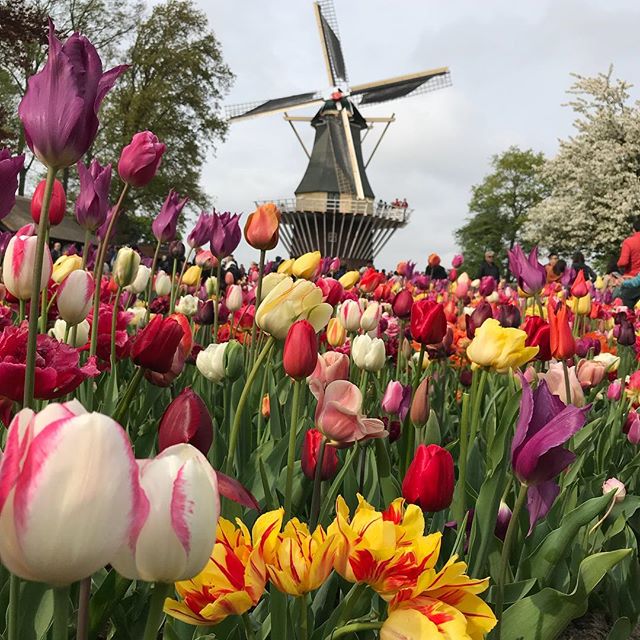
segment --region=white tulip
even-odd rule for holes
[[[151,269],[146,266],[141,264],[138,268],[136,276],[132,283],[125,289],[135,294],[140,294],[146,290],[151,273]]]
[[[358,368],[371,372],[376,372],[382,369],[385,363],[386,357],[385,346],[383,340],[379,338],[372,338],[366,334],[357,336],[353,340],[351,348],[351,354],[354,362]]]
[[[190,294],[188,294],[181,297],[175,307],[176,311],[190,318],[197,313],[198,309],[198,305],[199,301],[198,298]]]
[[[67,338],[66,343],[76,348],[84,345],[88,342],[90,326],[88,320],[84,320],[75,326],[75,330],[76,338],[74,342],[72,338],[74,331],[73,326],[69,328],[69,332]],[[65,335],[67,327],[67,324],[64,320],[59,318],[55,322],[53,328],[49,330],[49,335],[61,342],[65,342]]]
[[[211,344],[205,349],[199,352],[196,358],[196,367],[202,375],[210,381],[215,382],[220,382],[225,378],[224,356],[225,350],[229,343],[225,342],[223,343],[215,343]]]

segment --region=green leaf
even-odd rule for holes
[[[524,580],[505,585],[504,594],[504,603],[508,604],[516,602],[524,598],[531,590],[538,580],[535,577],[530,579]],[[487,600],[490,603],[494,604],[497,590],[495,586],[492,586],[488,593]]]
[[[617,619],[610,631],[607,637],[607,640],[626,640],[630,637],[632,629],[630,620],[626,617],[622,617]]]
[[[568,548],[575,542],[579,530],[593,519],[602,514],[611,500],[610,495],[604,495],[586,501],[563,517],[560,527],[549,533],[540,544],[530,555],[519,569],[517,574],[526,577],[538,577],[545,583],[549,578],[552,572],[562,560],[566,557]]]
[[[53,618],[54,608],[53,591],[46,584],[23,581],[20,586],[19,604],[18,637],[22,640],[40,640],[45,638]]]
[[[89,609],[89,618],[90,622],[89,635],[90,640],[95,640],[114,608],[124,597],[132,582],[120,576],[115,570],[111,570],[98,589],[91,598]]]
[[[607,573],[618,563],[633,552],[630,548],[615,551],[595,554],[586,558],[580,565],[576,587],[571,593],[563,593],[551,588],[545,588],[533,595],[518,601],[506,610],[503,616],[501,629],[502,637],[506,640],[554,640],[567,626],[571,620],[584,614],[587,609],[589,595]]]

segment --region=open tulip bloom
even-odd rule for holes
[[[47,61],[28,81],[18,111],[25,141],[35,158],[30,224],[12,227],[18,187],[31,163],[8,149],[0,148],[0,219],[17,232],[0,232],[0,429],[6,430],[0,460],[0,592],[7,614],[0,616],[0,638],[181,640],[210,637],[238,640],[330,640],[353,637],[386,640],[534,640],[559,637],[577,615],[604,616],[614,628],[610,636],[625,637],[640,623],[638,534],[640,417],[640,313],[626,298],[636,279],[597,278],[585,264],[558,274],[515,243],[510,251],[508,280],[477,275],[471,251],[453,258],[451,271],[433,253],[428,274],[418,261],[363,266],[310,245],[280,260],[279,240],[292,241],[291,213],[265,202],[244,218],[233,212],[204,212],[185,226],[187,194],[181,182],[158,200],[158,184],[172,178],[176,155],[154,132],[121,130],[128,143],[114,156],[112,145],[96,144],[101,104],[127,66],[104,71],[98,51],[86,37],[75,33],[62,43],[49,21]],[[126,210],[135,203],[158,203],[141,236],[129,237],[124,218],[144,224],[142,210]],[[78,224],[86,234],[85,247],[55,246],[69,223]],[[77,165],[78,189],[64,189],[62,170]],[[151,251],[142,238],[155,238]]]

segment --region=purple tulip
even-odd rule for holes
[[[533,392],[525,378],[521,374],[522,394],[519,416],[511,449],[512,468],[516,476],[521,483],[528,485],[528,508],[530,520],[530,534],[538,520],[546,516],[560,490],[554,478],[574,461],[575,454],[562,446],[584,426],[590,405],[580,408],[571,405],[566,405],[549,391],[547,384],[543,379]]]
[[[508,304],[502,304],[499,309],[499,321],[501,326],[507,328],[518,328],[521,323],[521,314],[519,309],[516,305]]]
[[[491,276],[486,276],[481,279],[479,287],[479,291],[480,295],[485,297],[490,295],[494,292],[496,287],[496,283],[495,279]]]
[[[108,210],[105,220],[102,225],[98,228],[96,233],[100,241],[104,241],[112,218],[117,212],[117,208],[115,206]]]
[[[0,232],[0,257],[4,256],[9,243],[14,234],[9,231],[4,232]]]
[[[193,317],[194,322],[199,325],[214,325],[214,309],[212,300],[208,300],[200,305],[198,310]]]
[[[483,300],[478,305],[470,315],[465,315],[465,320],[467,336],[471,341],[475,335],[475,331],[488,319],[493,318],[493,312],[490,304]]]
[[[154,235],[159,242],[167,242],[175,239],[178,218],[183,208],[189,199],[187,198],[180,200],[180,196],[175,191],[171,190],[168,195],[163,204],[160,212],[152,223],[152,231]]]
[[[93,232],[105,222],[109,209],[109,192],[111,181],[111,164],[102,167],[95,158],[88,168],[81,162],[77,163],[80,186],[80,190],[75,205],[75,213],[78,224],[83,228]]]
[[[97,114],[103,100],[120,75],[127,69],[128,65],[118,66],[104,73],[101,60],[95,48],[87,38],[75,33],[64,44],[55,37],[53,22],[49,20],[49,46],[47,62],[42,70],[29,78],[26,92],[19,105],[18,113],[24,127],[27,144],[39,160],[49,167],[62,168],[75,164],[91,146],[97,134],[99,123]]]
[[[187,242],[192,249],[203,246],[210,240],[213,215],[202,211],[194,227],[187,237]]]
[[[177,397],[169,404],[160,420],[158,431],[158,450],[162,451],[170,446],[181,443],[188,443],[200,450],[206,456],[213,442],[213,422],[206,405],[197,393],[189,387],[185,387]]]
[[[0,150],[0,219],[6,217],[14,207],[16,199],[15,194],[18,187],[18,176],[24,165],[24,154],[11,157],[10,149],[4,148]]]
[[[536,293],[542,289],[546,283],[546,271],[543,265],[538,262],[537,253],[538,249],[535,246],[527,257],[521,247],[516,243],[512,250],[508,250],[510,270],[517,279],[519,286],[528,293]]]
[[[239,225],[239,215],[226,212],[219,214],[214,211],[211,228],[210,245],[211,253],[219,260],[233,253],[240,241],[241,237],[241,231]]]
[[[509,524],[512,516],[512,512],[508,505],[505,502],[501,501],[499,507],[494,532],[495,536],[501,540],[504,541]]]

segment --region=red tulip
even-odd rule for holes
[[[393,302],[392,307],[394,314],[401,319],[405,319],[410,317],[413,304],[413,295],[406,289],[402,289],[396,296]]]
[[[323,301],[333,306],[335,306],[341,301],[344,290],[343,286],[334,278],[327,277],[321,278],[316,281],[316,285],[323,291]]]
[[[583,270],[580,269],[571,287],[570,291],[572,296],[576,298],[581,298],[587,295],[589,291],[587,283],[585,279]]]
[[[455,482],[453,458],[447,450],[437,445],[428,445],[420,444],[405,476],[402,486],[403,497],[410,503],[418,505],[423,511],[432,512],[440,511],[449,507],[452,502]]]
[[[139,366],[163,374],[169,372],[173,363],[175,353],[184,337],[183,327],[174,317],[164,318],[158,314],[151,321],[137,336],[131,351],[132,360]]]
[[[66,210],[66,195],[62,183],[56,179],[54,183],[49,206],[49,225],[57,225],[63,220]],[[41,180],[37,186],[32,197],[31,204],[31,212],[32,218],[36,224],[39,224],[42,206],[46,184],[46,180]]]
[[[306,433],[302,448],[301,460],[302,470],[306,477],[313,480],[315,477],[320,447],[323,436],[317,429],[309,429]],[[321,479],[326,481],[334,477],[337,471],[339,461],[335,447],[329,446],[325,446],[322,463]]]
[[[561,302],[556,310],[551,302],[548,306],[548,314],[550,329],[550,343],[551,355],[558,360],[564,360],[573,357],[575,353],[575,342],[568,319],[568,307]]]
[[[551,359],[550,336],[550,327],[548,323],[543,320],[540,316],[527,316],[523,328],[527,335],[525,346],[539,346],[539,351],[535,359],[542,361],[547,361]]]
[[[411,334],[414,340],[422,344],[436,344],[441,342],[445,335],[447,327],[447,323],[444,311],[443,305],[430,300],[423,299],[413,304],[411,311]]]
[[[289,329],[285,341],[283,353],[283,364],[285,372],[291,377],[297,380],[301,380],[312,374],[316,368],[318,356],[318,342],[315,330],[311,323],[306,320],[300,320],[293,323]]]
[[[169,405],[166,409],[160,420],[158,432],[158,449],[161,451],[175,444],[188,443],[200,450],[206,456],[213,442],[213,423],[206,405],[200,397],[190,387],[186,387],[181,392]]]

